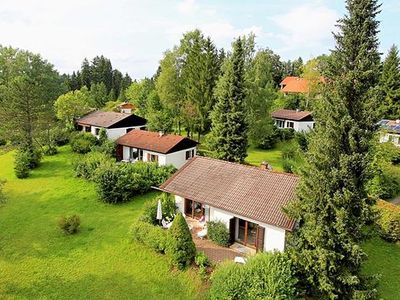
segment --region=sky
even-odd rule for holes
[[[335,46],[331,31],[335,31],[335,23],[345,12],[345,0],[213,0],[111,0],[0,0],[0,44],[29,50],[40,54],[55,66],[60,73],[69,73],[80,68],[82,61],[85,57],[89,59],[102,54],[112,61],[113,67],[138,79],[154,74],[164,51],[178,44],[183,33],[198,28],[206,35],[211,37],[218,48],[229,49],[232,41],[235,37],[252,32],[256,34],[257,48],[270,48],[285,60],[294,59],[300,56],[305,60],[327,52]],[[380,42],[381,52],[385,53],[392,44],[400,45],[400,35],[397,30],[400,26],[400,0],[384,0],[380,16]]]

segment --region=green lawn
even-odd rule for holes
[[[272,167],[275,170],[279,171],[283,171],[283,167],[282,165],[283,161],[282,156],[282,151],[280,145],[278,144],[275,148],[268,150],[259,149],[252,146],[251,145],[248,149],[248,155],[246,159],[246,162],[253,165],[260,166],[260,164],[264,161],[268,162]]]
[[[367,274],[380,274],[379,286],[378,287],[379,295],[382,299],[391,300],[400,299],[400,244],[395,244],[386,242],[379,237],[375,236],[362,247],[368,255],[368,259],[364,266],[364,272]]]
[[[13,151],[0,156],[0,178],[7,178],[5,191],[8,198],[7,203],[0,206],[0,299],[130,299],[196,299],[201,297],[202,282],[193,270],[182,272],[171,270],[165,257],[129,240],[129,226],[138,215],[145,201],[156,196],[155,192],[149,193],[123,205],[107,205],[98,201],[93,184],[73,177],[71,162],[73,155],[65,146],[57,156],[45,157],[41,167],[35,170],[30,178],[22,180],[16,179],[13,173]],[[56,226],[59,216],[74,213],[80,214],[82,224],[81,232],[76,235],[68,236],[63,235]]]

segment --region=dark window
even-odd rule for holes
[[[158,162],[158,155],[156,155],[148,153],[147,156],[147,161],[154,162]]]
[[[186,151],[186,160],[190,159],[190,158],[194,157],[195,153],[194,149],[192,150],[190,150]]]
[[[127,133],[133,130],[133,128],[127,128],[126,130],[126,134]]]
[[[144,150],[140,149],[138,151],[138,160],[143,160],[143,151]]]
[[[84,127],[85,131],[86,132],[90,132],[91,130],[90,126],[86,126],[88,127]]]
[[[290,128],[294,128],[294,122],[292,122],[288,121],[287,123],[287,127]]]
[[[138,152],[136,148],[130,148],[130,153],[129,158],[133,160],[137,158],[138,156]]]
[[[99,135],[100,129],[101,128],[96,128],[95,130],[95,134],[96,136]]]

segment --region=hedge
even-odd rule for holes
[[[76,177],[81,177],[85,179],[92,180],[95,178],[95,172],[100,166],[107,165],[109,166],[115,163],[115,159],[106,154],[99,152],[90,152],[79,158],[74,162],[74,169]]]
[[[386,201],[382,200],[378,200],[377,205],[379,216],[376,222],[379,228],[379,232],[381,237],[389,241],[394,242],[400,241],[400,207]]]
[[[75,134],[71,139],[70,144],[73,152],[84,154],[90,152],[92,147],[96,145],[98,143],[97,138],[90,133],[82,132]]]
[[[297,293],[296,288],[297,280],[294,275],[294,270],[292,263],[287,254],[278,252],[261,253],[249,258],[245,265],[234,264],[233,262],[222,264],[215,270],[211,277],[210,299],[296,299]]]

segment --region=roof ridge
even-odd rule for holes
[[[195,156],[195,158],[203,158],[220,162],[240,166],[246,167],[250,169],[253,169],[267,172],[277,174],[285,175],[293,177],[300,178],[298,175],[281,171],[267,170],[263,170],[259,167],[254,165],[245,164],[241,164],[241,163],[227,161],[220,159],[205,156],[201,156],[197,155],[199,156]]]

